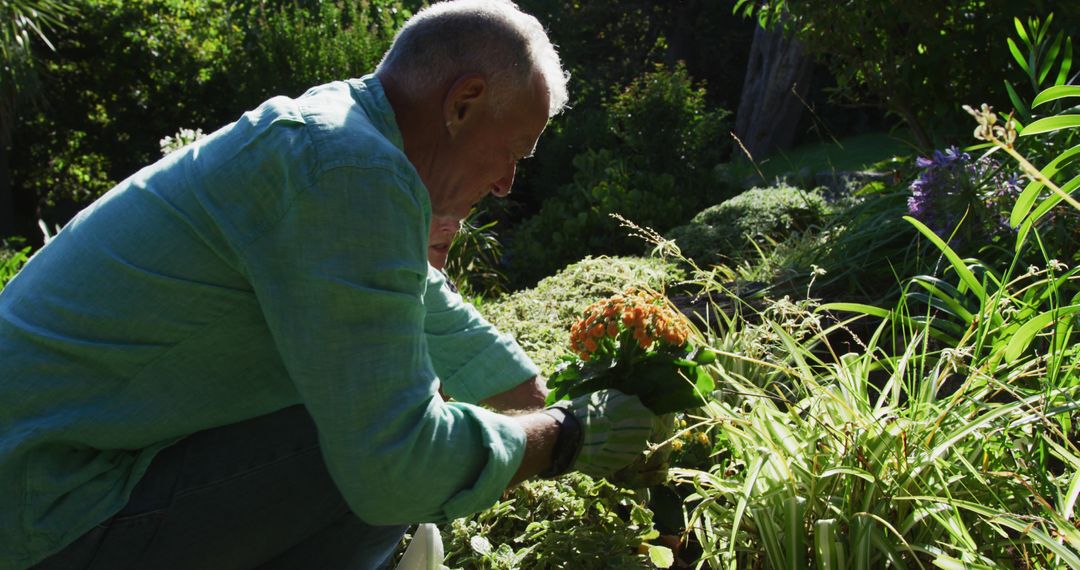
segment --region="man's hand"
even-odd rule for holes
[[[511,389],[482,400],[480,403],[500,411],[511,411],[518,410],[523,411],[536,410],[544,407],[548,390],[545,383],[537,375]]]

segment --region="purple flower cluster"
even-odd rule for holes
[[[999,162],[987,156],[976,160],[954,146],[943,150],[935,151],[930,158],[918,157],[915,164],[923,171],[910,186],[911,195],[908,200],[908,210],[910,215],[921,221],[943,238],[954,235],[954,245],[971,240],[987,243],[996,237],[1009,235],[1014,232],[1007,222],[1013,203],[1022,189],[1020,177],[1007,173]]]

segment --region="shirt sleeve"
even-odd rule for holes
[[[475,403],[510,389],[539,374],[539,370],[519,345],[510,336],[499,333],[472,305],[467,303],[456,293],[450,290],[442,273],[429,265],[424,304],[427,310],[425,321],[425,332],[432,363],[446,393],[458,401]]]
[[[513,419],[464,403],[445,403],[437,393],[437,378],[428,351],[424,308],[427,265],[423,239],[427,231],[425,207],[415,186],[389,168],[338,167],[321,175],[312,187],[298,193],[282,219],[272,229],[245,248],[242,259],[284,364],[319,431],[320,444],[329,472],[353,511],[366,523],[378,525],[446,521],[490,507],[504,491],[523,458],[526,436]]]

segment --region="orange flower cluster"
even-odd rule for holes
[[[655,341],[676,347],[684,346],[689,336],[689,328],[683,316],[666,303],[663,297],[656,293],[630,289],[623,295],[618,295],[595,302],[585,310],[583,316],[571,329],[571,348],[583,361],[588,361],[598,352],[607,350],[614,351],[616,342],[624,331],[644,350],[650,348]]]

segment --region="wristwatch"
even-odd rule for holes
[[[550,466],[539,474],[540,477],[549,479],[561,476],[570,470],[581,448],[583,437],[582,425],[578,419],[567,407],[569,402],[552,405],[541,412],[551,417],[559,423],[559,430],[554,448],[552,452],[552,460]]]

